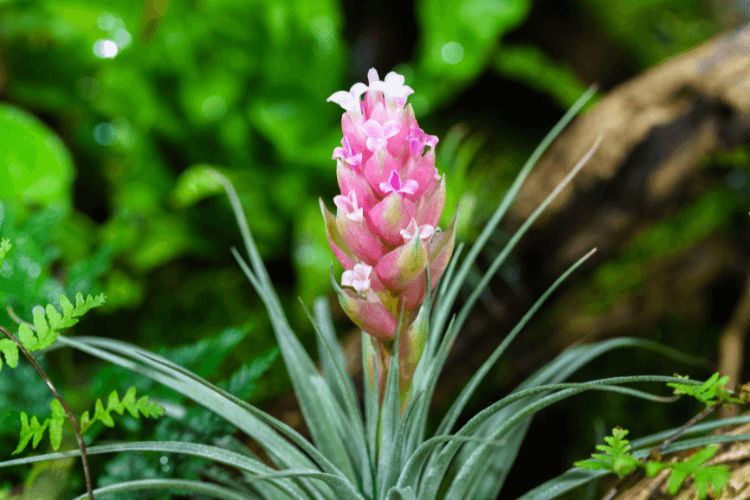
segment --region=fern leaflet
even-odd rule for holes
[[[85,432],[92,424],[98,420],[108,427],[114,427],[114,421],[109,413],[114,411],[121,415],[127,410],[134,418],[139,418],[139,413],[146,417],[159,417],[163,415],[164,409],[156,404],[148,402],[148,396],[143,396],[136,401],[136,388],[132,387],[128,389],[121,402],[116,391],[112,391],[109,396],[107,404],[107,409],[104,409],[101,399],[97,399],[93,418],[89,418],[89,411],[84,412],[81,419],[81,432]]]
[[[612,430],[612,437],[608,436],[604,438],[607,445],[597,445],[595,449],[605,452],[605,454],[593,454],[591,459],[575,462],[574,466],[586,469],[605,469],[615,473],[621,478],[628,474],[641,464],[629,452],[631,446],[628,440],[623,438],[630,432],[618,426]]]
[[[695,397],[707,406],[714,406],[720,399],[726,407],[730,403],[743,403],[742,399],[732,397],[726,387],[729,377],[725,376],[720,378],[717,371],[707,380],[699,386],[679,383],[667,383],[667,386],[675,388],[674,394],[683,394]],[[688,376],[681,377],[675,373],[676,378],[687,380]]]
[[[81,316],[93,308],[103,305],[106,298],[103,293],[95,297],[89,296],[84,300],[82,293],[78,291],[75,307],[64,294],[60,296],[60,304],[64,314],[60,314],[52,304],[47,305],[46,310],[41,307],[35,307],[33,313],[33,320],[36,332],[32,330],[30,326],[24,323],[19,326],[18,337],[23,346],[30,352],[44,349],[53,344],[59,335],[61,329],[68,328],[76,324]],[[0,344],[0,351],[5,357],[6,363],[12,368],[17,367],[18,355],[18,346],[9,339],[1,339]],[[2,367],[2,360],[0,356],[0,370]]]
[[[85,432],[97,420],[109,427],[114,427],[114,421],[109,412],[115,411],[121,416],[126,409],[135,418],[139,418],[140,415],[157,418],[163,415],[164,409],[154,403],[149,403],[148,395],[136,400],[136,387],[131,387],[126,392],[125,396],[120,400],[115,390],[108,397],[107,409],[104,409],[101,399],[96,400],[94,417],[90,419],[88,410],[81,416],[81,433]],[[61,403],[57,398],[51,401],[52,416],[40,424],[36,416],[32,416],[30,421],[26,412],[21,412],[21,420],[22,426],[19,444],[13,454],[17,454],[24,450],[31,440],[34,450],[43,437],[45,429],[49,428],[50,441],[54,450],[58,450],[62,441],[62,430],[66,415]]]
[[[22,426],[20,440],[19,444],[12,455],[16,455],[25,449],[29,441],[33,438],[32,447],[35,449],[43,437],[45,431],[49,426],[50,432],[50,439],[54,450],[57,451],[61,443],[62,435],[62,427],[65,417],[65,413],[61,403],[58,399],[53,399],[51,403],[52,417],[45,419],[41,425],[36,416],[32,416],[31,422],[25,412],[21,412],[21,420]]]

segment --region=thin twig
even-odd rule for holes
[[[666,439],[657,447],[652,448],[648,456],[641,459],[641,463],[645,463],[650,458],[659,460],[661,457],[660,453],[671,444],[678,439],[689,429],[707,417],[723,405],[724,401],[718,401],[717,403],[704,409],[681,427],[672,435]],[[615,484],[601,500],[612,500],[626,482],[627,483],[639,470],[636,468],[615,483]]]
[[[86,447],[75,418],[66,402],[31,354],[15,336],[2,326],[0,326],[0,330],[9,338],[16,343],[23,354],[27,358],[61,404],[74,430],[80,448],[87,491],[89,500],[94,500],[93,488],[90,470],[86,451]]]

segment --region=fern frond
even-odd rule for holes
[[[131,387],[126,391],[125,395],[120,402],[116,391],[112,391],[109,396],[106,410],[103,406],[101,399],[97,399],[95,406],[95,412],[93,418],[89,418],[89,411],[84,412],[81,421],[81,432],[85,432],[92,424],[98,420],[108,427],[114,427],[114,420],[110,414],[113,410],[122,416],[126,409],[134,418],[139,418],[139,414],[148,417],[158,417],[162,416],[164,412],[163,408],[154,403],[149,403],[148,396],[143,396],[136,401],[136,387]]]
[[[52,304],[48,304],[45,308],[35,307],[33,311],[33,322],[37,332],[34,332],[25,322],[19,326],[18,337],[25,348],[30,352],[44,349],[53,344],[59,335],[61,329],[68,328],[76,324],[81,316],[93,308],[103,305],[106,299],[103,293],[94,298],[90,295],[84,300],[83,294],[78,291],[75,307],[64,294],[60,296],[60,304],[64,314],[60,314]]]
[[[54,450],[57,451],[60,446],[62,438],[62,427],[65,417],[65,413],[61,403],[58,399],[53,399],[51,403],[52,417],[45,419],[41,425],[36,416],[32,416],[30,421],[25,412],[21,412],[21,420],[22,426],[19,444],[12,455],[17,454],[24,450],[28,443],[33,437],[32,446],[35,449],[43,437],[45,431],[49,426],[50,432],[50,439]]]
[[[612,436],[608,436],[604,438],[607,445],[597,445],[596,449],[607,454],[593,454],[591,459],[575,462],[574,466],[586,469],[605,469],[615,473],[621,478],[640,465],[639,461],[632,457],[629,451],[631,447],[628,440],[624,439],[630,431],[617,427],[612,429]]]
[[[95,413],[93,418],[89,418],[88,410],[82,415],[80,429],[82,433],[86,430],[97,420],[102,422],[105,426],[114,427],[114,421],[109,412],[115,411],[121,416],[126,409],[133,417],[137,418],[141,415],[156,418],[163,415],[164,409],[154,403],[149,403],[148,395],[136,400],[136,387],[130,387],[121,402],[115,390],[109,396],[106,410],[103,406],[101,400],[97,399],[95,406]],[[65,411],[59,400],[55,398],[51,403],[52,416],[46,419],[40,424],[36,416],[32,416],[30,420],[26,412],[21,412],[21,422],[22,426],[19,444],[13,454],[17,454],[24,450],[31,440],[34,450],[43,437],[45,430],[49,428],[50,440],[53,448],[56,452],[61,445],[63,424],[66,419]]]
[[[743,403],[743,399],[732,397],[726,387],[729,377],[726,376],[719,378],[719,372],[716,372],[700,386],[677,383],[668,383],[667,386],[674,388],[674,394],[682,394],[694,397],[703,403],[707,406],[715,405],[720,399],[726,407],[730,403]],[[676,374],[674,375],[679,379],[688,380],[688,375],[682,377]]]

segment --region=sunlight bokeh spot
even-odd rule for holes
[[[107,146],[111,144],[114,137],[115,131],[114,127],[111,124],[103,122],[94,127],[93,134],[94,139],[98,144],[102,145]]]
[[[118,45],[114,41],[106,39],[96,40],[93,47],[94,53],[97,57],[102,58],[114,58],[117,54],[119,50]]]
[[[464,55],[464,49],[462,45],[456,42],[450,42],[443,45],[441,51],[441,55],[444,61],[449,64],[458,64],[463,59]]]

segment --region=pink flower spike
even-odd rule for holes
[[[435,232],[435,228],[431,225],[427,224],[420,226],[417,225],[416,219],[412,218],[411,222],[409,224],[406,229],[401,230],[400,233],[403,237],[406,243],[410,242],[413,239],[418,236],[423,240],[429,239]]]
[[[355,221],[359,221],[363,219],[363,208],[357,206],[356,192],[351,189],[347,197],[340,195],[334,196],[334,203],[346,216],[348,218]]]
[[[345,111],[353,111],[361,114],[360,101],[360,96],[367,91],[368,87],[362,83],[356,83],[351,88],[349,92],[343,91],[338,91],[331,95],[327,100],[327,102],[334,102],[342,107]]]
[[[355,170],[358,170],[362,160],[362,153],[355,154],[353,149],[349,141],[348,137],[344,136],[342,140],[342,147],[338,147],[334,149],[332,160],[339,158],[342,160],[348,165]]]
[[[402,183],[399,173],[394,169],[392,171],[388,181],[380,183],[380,189],[385,193],[397,192],[403,194],[414,194],[418,188],[418,183],[415,181],[410,179]]]
[[[370,274],[373,268],[371,266],[364,264],[356,264],[353,270],[343,271],[341,286],[348,286],[353,288],[359,292],[364,292],[370,288]]]
[[[394,120],[389,121],[382,125],[374,120],[369,120],[362,126],[367,135],[366,147],[372,152],[376,152],[383,148],[387,143],[387,139],[398,134],[399,130],[398,122]]]
[[[434,167],[434,178],[437,182],[438,181],[442,179],[442,177],[439,173],[437,167]]]

